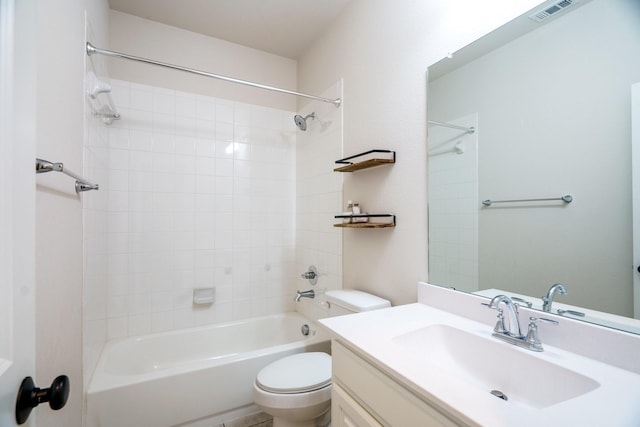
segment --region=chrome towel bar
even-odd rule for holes
[[[68,176],[76,179],[75,188],[76,193],[99,189],[99,185],[91,183],[82,177],[69,170],[64,167],[63,163],[58,162],[58,163],[51,162],[42,159],[36,158],[36,162],[35,167],[36,173],[44,173],[54,171],[61,172]]]
[[[482,204],[488,207],[496,203],[506,203],[525,202],[548,201],[562,201],[566,203],[570,203],[573,201],[573,197],[570,195],[565,195],[558,198],[542,198],[528,199],[506,200],[491,200],[489,199],[482,201]]]

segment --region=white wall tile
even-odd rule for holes
[[[155,333],[160,332],[170,331],[174,329],[174,321],[173,310],[166,310],[168,311],[153,312],[151,322],[151,332]]]
[[[169,115],[176,115],[176,107],[175,96],[173,91],[160,91],[156,88],[153,93],[153,112],[157,113],[161,113]]]
[[[198,138],[195,144],[195,154],[198,156],[215,157],[216,151],[216,144],[214,140],[210,139]]]
[[[177,92],[175,98],[175,112],[176,116],[180,116],[192,118],[196,118],[196,99],[195,95],[183,93],[184,92]]]
[[[217,128],[216,122],[212,121],[213,120],[196,119],[196,137],[203,139],[216,139],[216,126]]]
[[[216,121],[222,123],[234,123],[234,103],[230,101],[222,100],[216,100]]]
[[[113,339],[120,338],[128,336],[128,320],[126,316],[115,317],[109,316],[107,323],[107,335],[108,339]]]
[[[215,101],[214,99],[202,96],[198,96],[196,100],[196,118],[211,121],[215,120]]]
[[[121,166],[124,168],[129,168],[134,171],[144,171],[148,172],[153,171],[153,158],[149,152],[141,151],[130,151],[127,158],[120,156],[120,153],[118,153],[118,159],[113,159],[112,164],[116,167],[122,165],[126,160],[126,166]]]
[[[129,100],[130,98],[129,106],[131,109],[148,111],[152,111],[153,101],[153,95],[152,91],[147,88],[140,85],[132,84],[129,93]]]
[[[151,313],[145,313],[143,314],[133,315],[129,316],[128,321],[128,332],[129,336],[144,335],[152,332],[151,324]]]
[[[175,150],[176,154],[195,155],[196,151],[196,145],[197,139],[193,136],[188,136],[180,134],[176,130],[175,143]],[[176,124],[176,129],[178,128],[178,124]]]
[[[104,337],[112,338],[163,331],[294,309],[294,305],[284,301],[284,293],[290,299],[289,286],[278,283],[289,279],[283,266],[291,264],[295,251],[287,247],[295,234],[295,146],[284,140],[283,116],[292,118],[292,113],[143,85],[117,81],[113,94],[124,118],[87,142],[87,146],[97,147],[103,139],[105,149],[93,149],[87,157],[87,175],[96,176],[101,166],[107,178],[98,199],[91,201],[91,206],[102,210],[86,210],[87,240],[86,272],[92,274],[99,287],[85,296],[92,310],[91,320]],[[211,306],[197,307],[192,304],[192,289],[197,286],[216,286],[218,300]]]
[[[216,169],[216,159],[211,157],[196,157],[195,160],[195,173],[199,175],[215,175]]]
[[[251,125],[251,105],[247,104],[239,103],[235,103],[234,108],[234,122],[236,125],[245,127],[249,128]]]

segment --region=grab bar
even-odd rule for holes
[[[488,207],[495,203],[504,203],[525,202],[548,201],[562,201],[566,203],[570,203],[574,200],[571,195],[565,195],[558,198],[541,198],[529,199],[507,200],[491,200],[489,199],[482,201],[482,204]]]
[[[36,173],[44,173],[54,171],[61,172],[70,177],[76,180],[75,187],[76,194],[77,193],[93,190],[99,190],[99,185],[91,183],[82,177],[67,169],[65,169],[63,163],[60,162],[56,163],[37,158],[35,167]]]

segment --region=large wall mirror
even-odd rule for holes
[[[429,282],[486,296],[504,292],[542,310],[542,298],[556,282],[563,284],[568,293],[556,292],[550,313],[590,321],[640,334],[640,306],[634,310],[634,299],[640,301],[640,280],[633,256],[633,221],[632,191],[632,114],[638,129],[639,100],[632,97],[632,86],[640,81],[640,3],[636,0],[576,0],[544,4],[534,18],[528,13],[429,68],[428,102],[429,186]]]

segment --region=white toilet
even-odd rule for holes
[[[321,352],[309,352],[291,355],[269,364],[258,373],[253,389],[253,401],[265,412],[274,417],[273,427],[327,427],[330,423],[331,387],[331,356]],[[326,292],[330,317],[390,307],[390,302],[381,298],[364,292],[352,290],[336,290]]]

